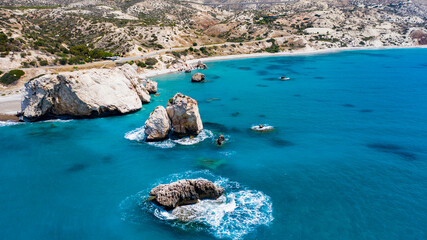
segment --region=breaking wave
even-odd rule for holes
[[[255,125],[251,126],[251,130],[261,132],[273,131],[274,129],[274,127],[270,125],[266,124],[263,124],[263,125],[262,129],[259,125]]]
[[[125,134],[125,138],[132,141],[142,142],[147,144],[153,146],[161,148],[172,148],[176,146],[176,144],[183,145],[193,145],[201,142],[209,138],[213,138],[214,134],[209,130],[203,129],[197,136],[192,138],[188,137],[183,138],[179,139],[167,139],[162,141],[154,142],[149,142],[145,141],[145,129],[146,128],[143,127],[136,129],[129,132]]]
[[[11,126],[21,124],[20,122],[10,121],[0,121],[0,127]]]
[[[184,230],[193,231],[204,231],[220,239],[241,239],[249,233],[254,231],[260,226],[264,225],[269,226],[273,220],[272,209],[272,202],[270,197],[259,191],[249,189],[236,182],[232,181],[227,178],[216,176],[208,171],[191,171],[180,174],[175,174],[159,181],[151,187],[127,198],[120,203],[120,208],[123,221],[131,222],[135,224],[145,224],[149,221],[156,220]],[[209,180],[224,188],[224,195],[215,200],[201,200],[197,204],[182,206],[178,207],[171,211],[167,211],[147,200],[148,193],[151,189],[159,184],[171,183],[180,179],[194,179],[201,178]]]

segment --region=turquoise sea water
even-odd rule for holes
[[[190,83],[191,75],[182,73],[157,77],[160,95],[141,111],[130,115],[100,119],[29,123],[0,127],[0,239],[213,239],[217,238],[278,239],[427,239],[427,49],[404,49],[398,50],[353,51],[309,56],[295,56],[234,60],[208,63],[209,70],[201,70],[209,81],[201,84]],[[204,177],[216,182],[226,188],[227,198],[233,198],[234,210],[221,212],[219,218],[206,218],[200,224],[186,225],[154,215],[156,212],[140,200],[153,185],[172,181],[183,177]],[[228,140],[222,148],[215,146],[213,138],[208,138],[198,144],[187,146],[172,143],[163,148],[132,140],[148,116],[157,105],[164,105],[177,91],[197,99],[207,136],[225,134]],[[276,128],[275,132],[260,134],[248,130],[254,124],[269,124]],[[283,73],[293,78],[289,81],[277,80]]]

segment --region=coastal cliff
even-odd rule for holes
[[[62,73],[59,75],[52,74],[43,76],[28,82],[25,86],[25,96],[21,104],[22,114],[22,120],[29,121],[35,121],[63,116],[77,118],[88,118],[124,114],[134,112],[141,109],[143,103],[150,103],[150,98],[149,93],[139,82],[139,78],[135,68],[128,64],[121,67],[110,69],[94,69],[86,71],[81,71]]]

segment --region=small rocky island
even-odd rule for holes
[[[169,133],[172,131],[173,135],[179,138],[198,135],[203,128],[202,121],[199,112],[197,101],[190,97],[177,92],[175,96],[168,101],[166,109],[162,106],[156,107],[145,123],[145,133],[147,141],[160,141],[169,137]]]
[[[149,92],[141,83],[141,80],[138,74],[136,65],[125,64],[125,65],[111,69],[94,69],[83,71],[68,72],[57,75],[53,74],[46,75],[27,82],[25,86],[25,96],[21,106],[21,120],[30,121],[36,121],[59,117],[88,118],[125,114],[137,111],[142,108],[142,104],[149,103],[151,99]],[[157,86],[154,82],[147,82],[146,86],[153,92],[157,91]]]
[[[149,192],[150,198],[153,202],[163,207],[167,210],[173,209],[179,206],[185,205],[194,204],[204,199],[217,199],[223,194],[224,190],[222,187],[217,187],[210,181],[203,179],[184,179],[186,180],[181,180],[168,184],[160,185],[154,188]]]
[[[191,81],[192,82],[194,82],[199,83],[204,81],[205,79],[205,75],[201,73],[197,73],[193,75]]]

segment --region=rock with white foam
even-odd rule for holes
[[[137,111],[142,108],[142,104],[150,102],[150,97],[148,93],[139,81],[139,78],[135,68],[127,64],[124,66],[112,69],[95,69],[63,73],[59,75],[54,74],[43,76],[26,83],[26,90],[24,99],[21,104],[22,116],[24,120],[31,121],[35,121],[62,116],[66,116],[80,118],[99,117],[129,113]]]
[[[175,96],[168,101],[166,110],[171,121],[174,134],[180,137],[190,136],[194,136],[200,133],[203,128],[202,121],[199,112],[198,105],[197,101],[190,97],[184,95],[178,92]]]
[[[148,79],[145,84],[145,87],[150,94],[154,94],[157,93],[157,87],[158,83],[149,79]]]
[[[171,122],[168,116],[166,109],[162,106],[157,106],[154,110],[150,115],[150,116],[145,123],[145,133],[147,141],[158,141],[163,140],[167,138],[171,129]]]
[[[179,206],[193,204],[197,203],[199,200],[208,199],[217,199],[223,194],[224,190],[223,188],[215,186],[213,182],[203,179],[184,179],[186,180],[181,180],[168,184],[160,185],[152,189],[149,193],[150,196],[154,197],[153,201],[154,201],[161,206],[167,209],[173,209]]]

